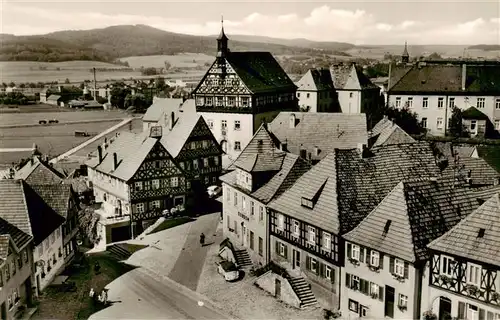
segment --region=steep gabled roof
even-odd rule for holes
[[[385,127],[378,135],[376,140],[373,145],[374,146],[387,145],[394,144],[413,143],[417,141],[414,139],[401,128],[396,124],[392,122],[392,125]]]
[[[261,125],[250,141],[230,167],[231,168],[239,168],[249,172],[277,171],[281,168],[285,153],[277,149],[274,140],[265,125]]]
[[[500,201],[499,194],[497,193],[449,231],[428,245],[430,249],[465,258],[497,266],[500,266]]]
[[[357,65],[352,65],[349,75],[342,89],[347,90],[360,90],[373,89],[380,90],[380,88],[371,82],[369,78],[365,76],[361,69],[356,66]]]
[[[47,100],[52,101],[56,101],[60,99],[61,97],[60,95],[52,94],[48,96],[47,99]]]
[[[328,69],[309,69],[303,77],[297,82],[298,90],[315,91],[332,90],[334,89],[333,82],[331,75]]]
[[[304,149],[311,154],[311,160],[320,160],[336,148],[345,149],[357,148],[359,144],[367,144],[367,137],[366,114],[320,113],[301,112],[299,113],[285,112],[280,112],[272,122],[268,126],[269,131],[282,143],[286,143],[289,151],[296,154],[300,154],[300,150]],[[295,125],[291,128],[290,120],[293,115],[295,118]],[[319,154],[316,154],[315,147],[318,148]]]
[[[184,99],[164,98],[158,98],[147,110],[142,120],[149,122],[155,122],[159,121],[163,114],[170,114],[171,111],[177,112],[182,104]]]
[[[43,200],[57,213],[64,218],[68,218],[67,217],[69,206],[70,199],[72,196],[72,189],[71,184],[40,184],[34,185],[30,185]]]
[[[19,250],[32,241],[33,237],[25,233],[13,225],[9,223],[0,217],[0,258],[4,260],[7,258],[9,252],[9,248],[12,243],[15,250]]]
[[[468,195],[468,189],[455,187],[452,180],[447,178],[437,181],[431,181],[427,179],[422,179],[399,182],[392,190],[379,204],[356,228],[344,235],[345,239],[403,259],[412,263],[425,260],[429,257],[426,245],[446,232],[468,214],[477,206]]]
[[[47,163],[41,160],[38,156],[33,156],[26,164],[15,173],[15,179],[22,179],[31,184],[57,183],[61,183],[65,179],[64,175]]]
[[[463,111],[462,114],[463,119],[478,120],[489,120],[488,116],[476,108],[474,107],[469,107],[469,108]]]
[[[272,55],[270,52],[229,52],[226,59],[249,90],[253,93],[277,91],[295,90],[296,86]]]
[[[183,114],[176,120],[175,124],[171,130],[165,127],[163,129],[163,134],[160,140],[163,146],[168,150],[172,157],[177,157],[182,148],[185,144],[187,140],[198,123],[205,122],[202,116],[196,113],[190,113]]]

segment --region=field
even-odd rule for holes
[[[77,111],[69,112],[65,111],[61,112],[51,112],[47,114],[45,109],[44,112],[36,113],[38,112],[24,113],[8,113],[0,115],[0,127],[10,125],[29,125],[38,124],[38,120],[43,120],[56,119],[60,122],[88,121],[106,119],[115,119],[128,117],[126,113],[120,110],[98,111]],[[47,126],[44,128],[55,128],[58,126]],[[42,126],[37,126],[38,128],[42,128]],[[57,107],[54,107],[55,110]]]
[[[211,64],[214,60],[214,56],[210,56],[205,54],[187,53],[183,53],[178,55],[164,55],[142,56],[138,56],[122,58],[119,60],[128,62],[131,68],[150,67],[161,68],[165,67],[165,60],[170,64],[172,68],[192,68],[203,67],[204,70],[209,67],[204,64]]]
[[[71,82],[79,83],[85,80],[92,80],[93,76],[89,69],[94,68],[102,68],[123,69],[123,66],[108,63],[92,61],[72,61],[48,63],[49,62],[16,61],[0,61],[0,83],[4,82],[8,83],[12,81],[16,83],[37,82],[47,82],[56,81],[64,83],[67,78]],[[113,79],[120,79],[140,76],[140,71],[101,71],[97,73],[98,80]]]

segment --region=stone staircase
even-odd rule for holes
[[[107,245],[106,251],[112,256],[117,259],[121,261],[126,260],[133,254],[123,246],[119,244],[113,244],[108,246]]]
[[[311,290],[309,285],[304,278],[300,277],[289,277],[288,280],[292,288],[297,295],[301,302],[300,304],[301,308],[306,308],[317,304],[317,301],[312,291]]]
[[[239,250],[234,250],[234,255],[236,262],[236,263],[239,267],[243,269],[252,267],[253,265],[251,258],[246,249],[241,249]]]

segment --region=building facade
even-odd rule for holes
[[[297,97],[299,101],[299,107],[301,111],[312,112],[332,112],[336,111],[336,102],[337,102],[335,90],[329,69],[309,69],[305,75],[297,82]]]
[[[467,62],[436,62],[426,61],[410,66],[406,65],[391,67],[388,88],[388,105],[398,108],[407,108],[417,114],[424,127],[433,135],[443,136],[449,129],[449,124],[453,108],[456,107],[468,114],[464,123],[472,136],[487,130],[487,126],[491,125],[494,132],[500,130],[500,81],[496,78],[499,73],[500,65],[490,62],[479,63]],[[488,120],[486,124],[484,120]]]
[[[36,268],[34,274],[38,291],[39,294],[47,287],[62,270],[65,266],[64,247],[62,233],[62,227],[58,227],[47,237],[41,242],[33,247],[33,260],[34,258]]]
[[[296,97],[296,86],[269,52],[231,52],[228,47],[228,40],[223,28],[217,40],[217,58],[192,93],[195,100],[197,112],[204,117],[212,132],[226,154],[224,158],[225,168],[234,161],[253,136],[262,122],[269,122],[281,111],[289,110],[294,111],[298,110],[298,105]]]

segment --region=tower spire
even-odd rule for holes
[[[402,56],[402,62],[405,63],[409,63],[409,55],[407,47],[407,41],[405,41],[405,45],[404,50]]]
[[[225,35],[223,23],[224,23],[223,15],[221,15],[221,30],[219,35],[217,39],[217,57],[225,57],[229,50],[228,49],[228,39],[226,35]]]

